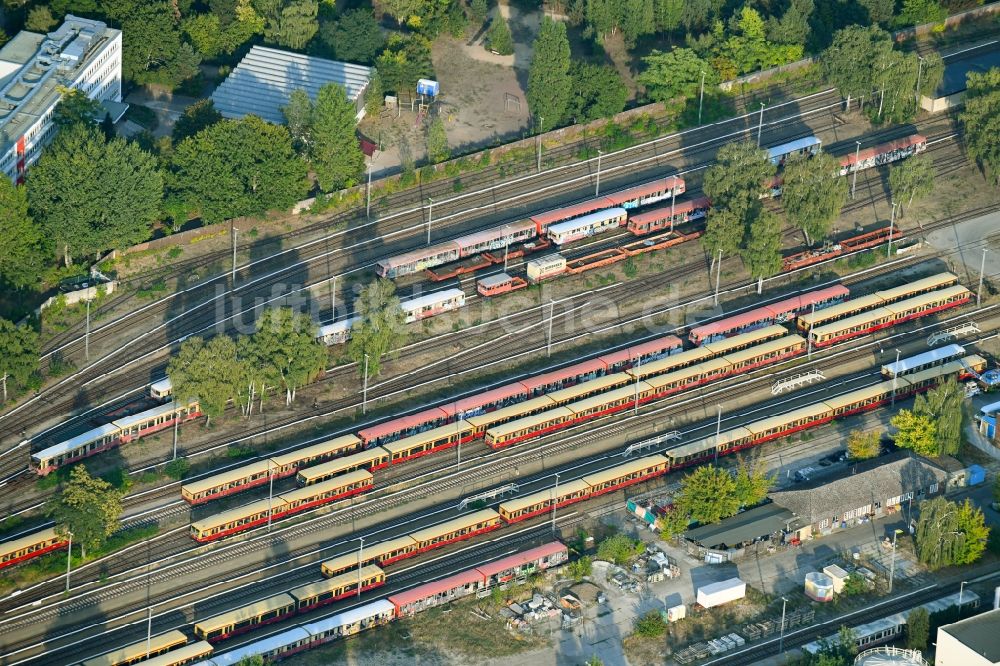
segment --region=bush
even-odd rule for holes
[[[597,554],[598,559],[604,560],[620,565],[625,564],[632,559],[645,551],[645,544],[640,541],[635,541],[629,537],[623,534],[617,534],[602,541],[598,547]]]
[[[570,563],[567,567],[568,574],[577,582],[581,581],[592,573],[592,560],[590,557],[584,556]]]
[[[666,624],[658,611],[651,611],[636,621],[634,631],[636,635],[648,638],[655,638],[663,635],[667,629]]]
[[[190,470],[190,462],[185,458],[179,457],[166,464],[164,468],[164,474],[175,480],[181,480]]]

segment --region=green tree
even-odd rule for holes
[[[864,430],[855,429],[850,432],[848,437],[847,444],[848,457],[853,460],[861,460],[873,458],[879,455],[881,448],[881,433],[876,430],[862,431]]]
[[[239,356],[236,341],[226,336],[216,336],[206,343],[202,338],[195,336],[186,340],[168,363],[167,374],[171,381],[174,395],[181,401],[197,399],[208,422],[222,415],[228,401],[240,402],[241,392],[245,385],[245,378],[248,372],[244,362]]]
[[[585,578],[591,575],[592,571],[592,558],[585,556],[567,564],[567,573],[575,582],[580,582]]]
[[[565,24],[553,20],[546,16],[542,20],[540,31],[533,45],[533,57],[529,69],[527,91],[527,100],[533,116],[539,119],[538,126],[543,133],[556,126],[564,116],[571,96],[572,80],[570,76],[570,51]]]
[[[620,0],[620,18],[619,23],[621,27],[626,47],[631,49],[639,38],[654,31],[655,25],[655,19],[654,0]]]
[[[314,105],[304,89],[295,89],[290,93],[288,105],[280,107],[295,149],[300,155],[309,158],[313,143]]]
[[[809,21],[813,13],[814,7],[814,0],[791,0],[788,7],[779,20],[775,17],[770,17],[767,22],[767,35],[769,40],[781,44],[790,44],[805,45],[810,33]]]
[[[784,170],[781,201],[790,221],[804,233],[807,246],[819,241],[827,236],[833,223],[839,216],[846,199],[849,187],[847,179],[838,177],[839,161],[828,153],[821,153],[810,158],[789,159]]]
[[[889,169],[889,181],[892,198],[901,203],[906,200],[906,206],[911,206],[914,200],[923,198],[933,190],[934,184],[934,170],[932,158],[928,153],[919,154],[891,165]]]
[[[487,0],[471,0],[469,6],[473,19],[477,25],[482,25],[486,18],[489,10],[489,5]]]
[[[735,496],[741,507],[752,507],[762,502],[767,496],[774,484],[774,478],[767,475],[765,468],[757,462],[752,463],[745,460],[741,460],[734,479],[735,485]]]
[[[969,156],[978,162],[995,184],[1000,184],[1000,143],[995,140],[1000,134],[1000,68],[992,68],[984,73],[970,72],[967,76],[967,95],[963,112],[959,115],[964,131],[964,143]]]
[[[135,143],[118,138],[107,141],[94,124],[76,124],[61,131],[30,171],[27,180],[27,190],[30,209],[50,240],[55,243],[66,264],[70,266],[74,255],[93,254],[108,248],[122,249],[146,239],[150,232],[150,225],[158,218],[163,197],[163,178],[154,158]]]
[[[320,39],[331,49],[338,60],[366,64],[372,64],[385,45],[385,38],[372,10],[366,6],[345,11],[336,21],[320,21]]]
[[[782,241],[781,224],[779,218],[772,213],[766,211],[755,217],[747,230],[743,243],[742,254],[743,261],[751,275],[758,280],[758,293],[761,292],[763,279],[773,276],[780,272],[782,268],[782,258],[781,251]]]
[[[914,649],[923,651],[927,649],[930,635],[930,616],[928,611],[922,607],[918,607],[908,612],[906,623],[906,647],[910,649]]]
[[[137,83],[159,83],[173,86],[197,74],[200,59],[191,46],[183,42],[179,24],[171,3],[165,0],[131,0],[122,4],[112,17],[121,23],[123,57],[122,72],[124,77]]]
[[[572,94],[567,107],[565,122],[581,123],[603,118],[610,118],[624,109],[629,93],[618,72],[611,66],[577,62],[573,62],[570,71],[573,82]]]
[[[934,388],[916,397],[913,412],[925,417],[934,424],[934,444],[936,452],[931,455],[955,455],[959,452],[962,441],[962,431],[964,392],[962,388],[954,377],[949,377]]]
[[[706,231],[702,238],[703,247],[710,253],[713,264],[717,260],[720,253],[724,256],[732,255],[740,249],[744,233],[745,227],[742,217],[738,214],[728,209],[712,207],[707,213]]]
[[[683,477],[680,490],[674,498],[674,504],[696,521],[702,524],[716,523],[722,519],[736,514],[741,506],[736,494],[736,484],[734,478],[727,470],[710,465],[702,465]]]
[[[937,438],[937,428],[935,422],[925,415],[907,409],[903,409],[890,419],[891,425],[897,429],[895,441],[898,446],[912,450],[919,455],[933,457],[938,455]]]
[[[409,18],[418,14],[425,0],[380,0],[380,4],[401,26],[408,22]]]
[[[322,342],[317,339],[318,329],[307,315],[296,313],[289,308],[271,308],[264,311],[258,322],[252,341],[257,361],[267,365],[269,375],[277,380],[277,385],[284,389],[286,406],[294,401],[297,389],[313,380],[325,370],[328,353]]]
[[[413,94],[417,80],[421,78],[433,78],[433,65],[431,60],[430,43],[424,36],[416,35],[402,36],[394,33],[389,39],[385,48],[376,61],[376,66],[382,78],[384,89],[388,92]]]
[[[46,34],[58,22],[47,5],[35,5],[28,13],[25,23],[25,29]]]
[[[495,15],[491,24],[486,41],[486,45],[490,50],[502,55],[512,55],[514,52],[514,41],[509,27],[506,20],[498,10]]]
[[[944,566],[972,564],[979,559],[986,547],[990,529],[986,527],[983,512],[977,508],[967,499],[961,504],[949,501],[942,497],[937,497],[931,500],[922,501],[919,506],[919,517],[915,533],[917,555],[920,561],[933,570]]]
[[[439,163],[448,160],[451,154],[449,149],[448,140],[443,121],[440,115],[435,115],[428,126],[426,137],[426,143],[428,160],[432,163]]]
[[[599,42],[603,41],[606,36],[617,32],[622,8],[625,0],[585,0],[584,9],[584,15],[590,32],[594,34]]]
[[[404,324],[404,317],[394,283],[385,279],[379,279],[363,288],[355,302],[355,316],[359,318],[352,329],[352,335],[348,345],[348,355],[357,363],[359,375],[363,377],[366,355],[369,377],[377,375],[380,370],[382,357],[398,354],[397,350],[404,343],[407,336]]]
[[[684,0],[654,0],[654,17],[656,32],[672,32],[678,29],[684,16]]]
[[[643,542],[635,540],[624,534],[619,533],[605,539],[597,546],[597,559],[620,565],[624,565],[645,551]]]
[[[767,152],[758,148],[751,140],[727,144],[718,150],[715,163],[704,173],[703,188],[705,194],[712,200],[713,207],[730,209],[741,215],[744,222],[749,221],[749,212],[759,208],[759,196],[766,183],[772,181],[777,168],[768,158]]]
[[[252,115],[240,120],[224,120],[181,142],[177,147],[172,160],[172,188],[188,202],[198,202],[202,216],[207,223],[214,223],[235,217],[262,215],[269,210],[286,210],[307,193],[306,164],[295,155],[287,128],[272,125]]]
[[[329,192],[352,186],[358,182],[365,165],[364,158],[356,133],[355,106],[347,97],[343,87],[335,83],[330,83],[320,87],[313,112],[313,136],[312,163],[320,188],[324,191]]]
[[[33,375],[38,372],[39,358],[39,344],[38,335],[35,330],[25,326],[18,326],[6,319],[0,318],[0,387],[2,387],[3,403],[8,400],[8,383],[20,389],[26,388]]]
[[[3,259],[0,263],[0,282],[4,282],[16,288],[33,287],[38,283],[42,268],[49,257],[42,232],[29,215],[27,194],[24,187],[15,185],[7,177],[0,177],[0,255]]]
[[[182,30],[201,55],[210,59],[223,55],[230,55],[255,35],[263,33],[264,20],[253,7],[250,0],[236,0],[231,2],[226,1],[224,9],[219,2],[211,3],[211,11],[207,13],[198,13],[185,17],[181,24]]]
[[[223,116],[215,109],[212,99],[201,99],[186,107],[173,126],[171,137],[174,142],[178,143],[221,121]]]
[[[264,658],[260,655],[251,655],[241,659],[237,664],[237,666],[265,666]]]
[[[636,620],[634,629],[634,633],[639,636],[647,638],[654,638],[662,636],[666,631],[667,627],[659,611],[655,610],[648,612],[644,615]]]
[[[949,13],[935,0],[903,0],[901,10],[896,20],[896,24],[901,27],[931,23],[942,23]]]
[[[53,123],[61,129],[76,124],[92,124],[101,112],[101,107],[99,102],[90,98],[80,89],[58,86],[57,90],[61,96],[53,115]]]
[[[687,530],[690,519],[688,515],[676,506],[672,506],[657,519],[657,524],[661,539],[668,541],[676,536],[683,534]]]
[[[637,82],[646,88],[647,94],[652,100],[664,102],[680,97],[692,97],[698,94],[704,72],[706,88],[718,83],[718,76],[715,70],[691,49],[685,48],[676,48],[669,52],[654,51],[649,55],[643,58],[644,68],[637,78]]]
[[[840,30],[834,35],[833,42],[820,56],[820,63],[826,79],[839,89],[841,95],[849,99],[869,96],[879,87],[874,77],[888,59],[892,50],[892,41],[888,33],[876,26],[858,26],[854,25]]]
[[[866,9],[868,14],[869,22],[878,24],[882,27],[887,27],[893,19],[895,11],[895,0],[859,0],[860,5]]]
[[[377,118],[379,116],[384,104],[384,87],[379,73],[376,69],[373,73],[365,92],[364,102],[366,115],[373,118]]]
[[[317,33],[319,26],[318,18],[319,4],[317,0],[253,0],[253,7],[264,20],[264,35],[267,40],[278,45],[296,50],[303,49]]]
[[[72,534],[73,542],[80,545],[82,555],[86,558],[86,551],[102,547],[109,536],[120,528],[119,518],[122,511],[122,493],[105,480],[91,477],[84,466],[77,465],[72,468],[69,481],[58,496],[49,501],[46,511],[48,516],[55,522],[57,533],[66,536]]]

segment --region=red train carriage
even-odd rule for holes
[[[712,204],[707,197],[700,197],[695,199],[676,203],[672,206],[665,206],[629,216],[627,227],[630,232],[637,236],[643,236],[665,230],[669,230],[678,225],[704,218]]]

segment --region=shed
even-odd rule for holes
[[[776,533],[785,531],[799,523],[791,511],[775,504],[770,503],[743,512],[714,524],[701,526],[685,533],[686,538],[706,548],[731,548],[743,543],[766,538]]]

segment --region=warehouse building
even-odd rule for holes
[[[280,108],[287,105],[292,92],[303,88],[314,102],[319,90],[325,84],[334,83],[344,87],[348,98],[355,104],[358,121],[364,116],[364,94],[373,72],[370,67],[324,59],[255,45],[239,64],[213,93],[212,100],[216,109],[226,118],[239,119],[252,114],[274,124],[285,124],[285,118]]]
[[[1000,663],[1000,610],[993,610],[957,622],[939,627],[937,632],[935,662],[935,666],[995,666]]]
[[[62,25],[47,35],[22,30],[0,49],[0,168],[7,177],[18,182],[23,182],[27,168],[38,159],[42,147],[52,139],[55,129],[52,119],[53,113],[61,97],[60,88],[77,88],[93,99],[104,102],[120,103],[121,99],[122,36],[120,31],[108,28],[103,22],[67,15]],[[120,111],[112,116],[115,121],[125,109],[119,105]]]

